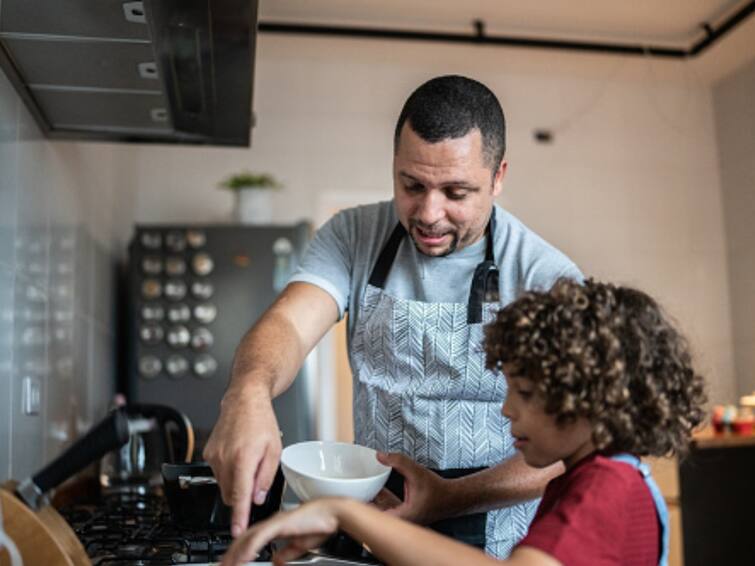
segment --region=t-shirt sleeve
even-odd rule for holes
[[[354,255],[352,246],[355,221],[352,214],[347,211],[343,211],[336,214],[317,231],[314,238],[309,244],[297,269],[288,282],[305,282],[318,286],[332,296],[337,304],[339,312],[339,319],[343,317],[348,308],[352,276],[353,259]]]
[[[620,551],[623,545],[623,535],[626,531],[625,514],[621,512],[628,492],[623,488],[621,479],[589,474],[576,479],[563,494],[550,511],[537,518],[532,524],[528,533],[518,545],[536,548],[548,554],[565,565],[605,566],[621,563]],[[609,485],[614,479],[618,485]]]

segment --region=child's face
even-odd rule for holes
[[[574,422],[563,426],[557,426],[555,416],[547,414],[544,409],[544,399],[536,392],[534,382],[530,379],[513,374],[505,365],[503,369],[508,385],[508,394],[502,408],[502,414],[511,421],[511,433],[515,440],[515,447],[520,450],[527,464],[531,466],[541,468],[563,460],[567,468],[595,450],[592,440],[592,430],[588,420],[581,417]]]

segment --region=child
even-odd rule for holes
[[[485,347],[488,367],[502,369],[509,388],[502,412],[509,419],[516,444],[528,465],[542,468],[562,460],[567,472],[549,483],[527,535],[505,563],[519,566],[596,565],[649,565],[666,564],[668,545],[667,513],[662,498],[639,456],[684,453],[692,429],[703,420],[703,379],[693,370],[686,343],[650,297],[639,291],[588,280],[582,284],[562,279],[549,292],[530,292],[501,310],[486,330]],[[235,542],[223,560],[224,566],[253,558],[261,547],[274,538],[289,538],[289,545],[276,555],[277,565],[315,547],[339,528],[366,544],[378,558],[390,565],[502,564],[478,550],[386,514],[369,505],[345,499],[321,499],[251,528]]]

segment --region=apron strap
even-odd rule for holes
[[[383,288],[384,286],[403,237],[406,235],[406,231],[402,224],[399,222],[393,231],[390,237],[384,246],[372,271],[369,280],[370,285],[377,288]]]
[[[633,455],[626,453],[621,453],[611,456],[611,459],[631,465],[639,471],[651,493],[656,508],[661,530],[661,550],[659,560],[659,566],[667,566],[668,562],[670,531],[668,512],[667,506],[659,488],[652,477],[649,466]]]
[[[471,285],[467,311],[467,324],[482,323],[482,307],[484,302],[496,302],[500,301],[499,284],[499,272],[494,255],[495,213],[495,206],[492,211],[486,230],[487,243],[485,260],[476,267]]]
[[[472,324],[482,322],[482,305],[486,302],[499,302],[499,271],[495,261],[494,250],[495,214],[495,207],[493,207],[489,221],[486,227],[486,251],[485,260],[476,267],[470,290],[467,313],[467,323]],[[380,253],[369,278],[369,285],[383,289],[402,240],[407,233],[403,226],[399,221]]]

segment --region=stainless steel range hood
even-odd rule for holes
[[[0,65],[47,137],[54,139],[70,139],[249,146],[252,121],[252,93],[258,0],[19,0],[0,0]]]

